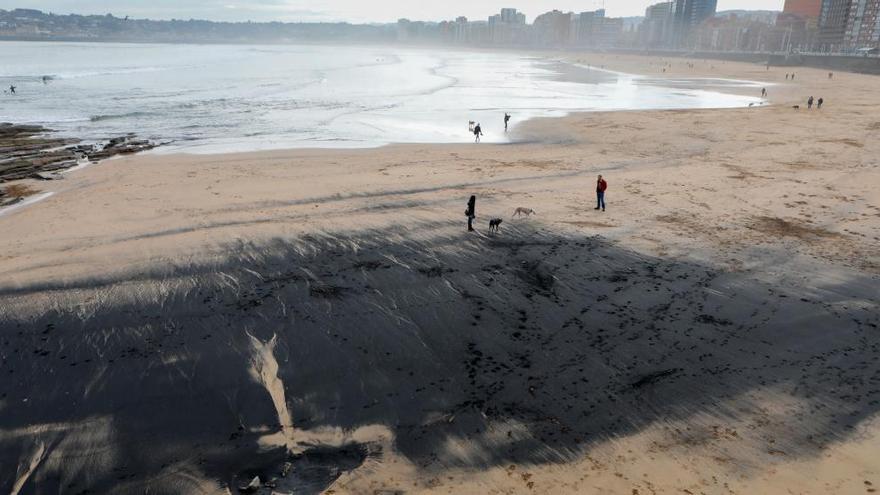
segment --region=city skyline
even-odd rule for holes
[[[654,0],[490,0],[477,4],[461,0],[453,0],[431,5],[393,0],[366,2],[359,0],[326,0],[319,3],[308,0],[129,0],[122,7],[119,2],[106,0],[29,0],[26,5],[11,6],[7,8],[31,8],[59,14],[98,14],[111,13],[118,16],[157,19],[201,19],[221,21],[249,21],[320,22],[344,21],[354,23],[393,22],[400,18],[430,21],[448,20],[460,16],[466,16],[475,20],[484,19],[506,7],[516,8],[527,15],[529,23],[542,13],[556,9],[576,12],[589,11],[604,7],[610,17],[642,16],[648,6],[659,3]],[[782,10],[784,0],[718,0],[718,10],[744,9],[751,10]]]

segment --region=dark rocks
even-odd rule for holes
[[[33,178],[37,179],[50,181],[53,180],[58,180],[63,179],[63,176],[55,172],[38,172],[33,175]]]
[[[259,490],[262,485],[260,478],[256,476],[246,485],[239,488],[240,493],[254,493]]]
[[[341,298],[346,290],[345,288],[328,284],[320,283],[313,283],[309,290],[311,296],[316,298],[331,299],[336,299]]]
[[[661,379],[667,377],[674,375],[680,371],[678,368],[673,368],[652,373],[642,376],[631,384],[632,388],[636,389],[644,387],[655,383]]]
[[[111,138],[107,142],[94,144],[83,144],[76,140],[50,137],[51,130],[41,126],[0,123],[0,183],[19,179],[34,178],[45,180],[54,180],[62,177],[51,173],[75,167],[82,159],[95,162],[118,155],[132,154],[154,148],[155,144],[147,140],[139,139],[132,135]]]

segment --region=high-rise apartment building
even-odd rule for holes
[[[526,23],[525,14],[519,12],[514,8],[502,8],[500,15],[501,21],[510,24],[519,24],[521,25]]]
[[[646,10],[645,20],[640,28],[640,40],[644,46],[651,47],[667,46],[671,41],[675,8],[675,1],[668,1],[649,6]]]
[[[707,19],[715,15],[717,7],[717,0],[676,0],[676,16],[688,29],[698,25]]]
[[[573,13],[569,12],[565,13],[558,10],[555,10],[541,15],[536,18],[533,24],[533,33],[535,38],[535,42],[540,46],[562,46],[568,44],[571,38],[570,32],[572,23]]]
[[[845,47],[845,36],[850,12],[853,0],[822,0],[819,25],[820,29],[818,48],[822,51],[829,52],[842,51]]]
[[[880,0],[851,0],[844,36],[844,42],[846,50],[855,50],[880,47]]]
[[[783,13],[793,15],[799,16],[806,19],[818,19],[821,12],[822,0],[786,0],[784,6]]]
[[[608,18],[604,9],[594,11],[582,12],[571,17],[570,44],[578,46],[609,47],[617,44],[623,32],[623,20]]]
[[[676,44],[684,44],[694,29],[707,19],[715,15],[717,7],[717,0],[675,0],[675,30]]]
[[[522,44],[527,43],[528,37],[525,14],[519,12],[514,8],[503,8],[500,13],[489,17],[488,22],[491,42],[495,44]]]

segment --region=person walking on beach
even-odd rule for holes
[[[511,117],[509,113],[505,113],[504,120],[504,124],[505,132],[509,131],[508,130],[509,120],[510,122]]]
[[[10,85],[9,89],[11,94],[16,94],[16,87],[14,85]]]
[[[785,78],[787,80],[789,80],[789,75],[790,74],[786,73]]]
[[[824,102],[824,100],[821,96],[817,101],[817,109],[821,109]]]
[[[807,101],[808,107],[808,109],[812,109],[812,108],[814,101],[814,97],[812,96],[810,96]]]
[[[762,88],[762,98],[767,96],[767,92],[766,88]]]
[[[833,72],[829,72],[828,77],[829,80],[833,79],[834,75],[834,73]]]
[[[481,137],[483,134],[481,129],[481,125],[479,123],[475,126],[474,130],[475,140],[476,143],[480,143],[481,139]]]
[[[605,211],[605,201],[604,196],[607,189],[607,182],[603,179],[602,174],[598,176],[596,192],[597,194],[597,206],[594,210],[600,210]]]
[[[476,199],[475,195],[472,195],[469,200],[467,205],[467,209],[465,213],[468,219],[468,231],[470,232],[474,231],[473,226],[473,221],[475,218],[475,205]]]

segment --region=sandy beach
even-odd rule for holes
[[[366,150],[296,150],[218,155],[150,154],[113,158],[49,182],[20,181],[47,197],[0,217],[0,493],[234,493],[259,475],[262,493],[407,494],[411,493],[678,494],[865,494],[880,489],[880,119],[878,77],[727,62],[566,53],[571,61],[660,78],[726,78],[766,82],[769,105],[739,109],[590,113],[513,123],[513,145],[392,145]],[[594,211],[596,175],[608,179],[607,212]],[[477,195],[477,233],[466,233],[464,211],[469,195]],[[531,218],[511,218],[516,206],[535,209]],[[810,95],[826,100],[822,110],[805,108]],[[489,218],[503,218],[500,233],[488,234]],[[501,132],[501,116],[483,127],[488,134]]]

